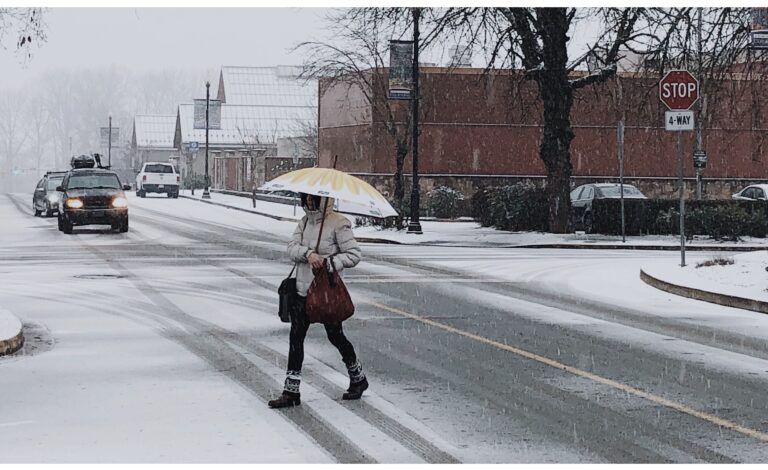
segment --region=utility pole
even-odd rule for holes
[[[202,196],[203,199],[211,199],[209,188],[209,112],[210,90],[210,83],[208,80],[206,83],[206,97],[205,132],[206,136],[205,153],[205,187]]]
[[[411,216],[408,228],[408,233],[417,234],[423,234],[422,229],[419,219],[419,208],[420,200],[418,166],[419,115],[419,97],[420,93],[419,82],[419,32],[420,8],[412,8],[413,28],[413,59],[412,72],[413,90],[411,115],[412,127],[412,169]]]
[[[111,139],[112,133],[112,117],[110,113],[108,120],[109,120],[109,127],[108,148],[108,167],[111,168],[111,149],[112,143]]]

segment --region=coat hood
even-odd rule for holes
[[[302,208],[310,221],[315,222],[319,221],[322,217],[322,209],[325,208],[326,215],[332,213],[335,202],[335,198],[325,197],[320,197],[320,209],[310,211],[307,207],[302,205]],[[325,205],[327,199],[327,209]]]

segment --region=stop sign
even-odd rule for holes
[[[697,100],[699,96],[698,87],[698,82],[695,77],[686,70],[671,70],[663,77],[659,83],[659,92],[661,101],[671,110],[688,110]]]

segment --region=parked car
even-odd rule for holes
[[[768,184],[759,184],[755,185],[751,185],[732,195],[732,199],[737,200],[750,200],[754,201],[759,200],[768,200]]]
[[[116,173],[110,170],[90,168],[72,170],[67,173],[57,190],[62,192],[62,202],[58,218],[58,228],[65,233],[72,233],[74,226],[91,225],[111,225],[112,229],[121,232],[127,232],[129,227],[128,210],[128,203],[124,191],[131,189],[129,185],[122,186]]]
[[[63,171],[52,171],[45,174],[37,184],[33,197],[33,208],[35,216],[39,216],[44,213],[46,217],[50,217],[59,211],[59,206],[61,198],[61,193],[55,190],[61,183],[67,172]]]
[[[136,191],[138,196],[144,198],[147,193],[164,193],[169,197],[178,198],[179,193],[180,177],[172,164],[157,162],[146,162],[136,177]]]
[[[594,184],[587,184],[579,186],[572,191],[570,195],[572,210],[572,219],[576,227],[581,229],[588,233],[592,233],[593,225],[592,203],[596,199],[617,199],[621,197],[620,185],[617,183],[598,183]],[[624,199],[648,199],[637,188],[631,185],[624,184],[623,189]]]

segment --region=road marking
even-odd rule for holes
[[[528,351],[495,341],[485,337],[472,333],[392,307],[387,306],[373,301],[368,300],[366,302],[373,306],[465,337],[515,354],[570,373],[608,386],[703,420],[764,442],[768,442],[768,433],[749,428],[711,414],[694,409],[685,405],[613,380],[576,368]]]

